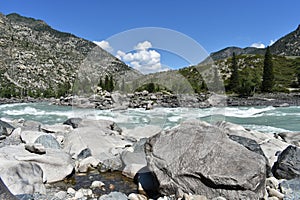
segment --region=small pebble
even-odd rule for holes
[[[93,188],[100,188],[106,185],[102,182],[100,181],[93,181],[90,187]]]
[[[68,188],[67,191],[68,194],[70,194],[74,195],[76,192],[73,188]]]
[[[114,190],[115,188],[116,187],[112,184],[109,184],[109,188],[110,190]]]

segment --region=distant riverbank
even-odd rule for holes
[[[127,94],[121,94],[117,92],[111,93],[107,92],[105,93],[92,95],[89,97],[68,96],[57,99],[53,98],[34,98],[30,97],[20,98],[0,98],[0,104],[27,103],[49,102],[56,105],[80,107],[85,108],[94,108],[102,110],[111,109],[143,108],[147,109],[151,109],[155,107],[166,107],[173,108],[178,107],[201,108],[207,108],[217,106],[272,106],[277,107],[300,106],[300,93],[277,93],[259,94],[249,97],[241,97],[230,95],[200,94],[177,94],[155,93],[149,93],[146,91]]]

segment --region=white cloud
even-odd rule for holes
[[[251,47],[260,48],[265,48],[265,45],[263,43],[259,42],[257,43],[255,43],[251,44]]]
[[[152,47],[152,44],[148,41],[143,41],[145,42],[141,42],[137,44],[134,48],[134,50],[146,50]]]
[[[116,57],[122,60],[127,63],[132,67],[137,70],[143,73],[152,73],[161,71],[165,71],[169,69],[168,67],[162,65],[161,62],[161,56],[159,52],[150,49],[152,46],[151,42],[147,41],[145,41],[137,44],[134,48],[135,51],[133,52],[126,53],[122,51],[117,51],[117,53]]]
[[[97,41],[94,41],[94,43],[101,47],[103,49],[111,53],[112,53],[114,49],[110,46],[109,42],[108,42],[104,40],[100,41],[101,42]]]

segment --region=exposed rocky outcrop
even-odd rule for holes
[[[92,42],[75,36],[69,33],[64,33],[53,29],[43,21],[25,17],[15,14],[10,14],[6,16],[0,13],[0,41],[1,51],[0,56],[1,86],[8,86],[20,95],[28,95],[32,96],[41,95],[47,96],[49,93],[56,94],[63,92],[62,90],[70,90],[76,79],[78,83],[82,83],[83,76],[88,75],[90,81],[95,81],[95,79],[110,74],[116,76],[125,74],[129,77],[138,75],[138,73],[130,68],[121,61],[102,49]],[[87,83],[86,81],[85,86],[97,85],[97,83]]]

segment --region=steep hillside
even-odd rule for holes
[[[300,56],[300,24],[297,29],[294,31],[281,38],[273,44],[270,48],[272,54],[286,56]]]
[[[43,21],[25,17],[16,14],[4,15],[0,14],[0,70],[1,96],[8,96],[11,94],[17,96],[22,95],[41,96],[39,95],[50,96],[57,96],[62,95],[72,88],[74,81],[83,76],[83,72],[87,71],[91,74],[84,74],[85,78],[91,82],[89,75],[93,75],[93,81],[111,73],[115,78],[120,74],[128,73],[128,76],[135,76],[139,74],[134,71],[122,62],[91,42],[68,33],[64,33],[53,29]]]
[[[273,55],[286,56],[300,56],[300,24],[297,29],[294,31],[282,37],[278,40],[271,46],[270,45],[270,50]],[[219,51],[211,53],[210,57],[215,61],[216,61],[228,58],[232,56],[232,55],[234,51],[236,55],[258,55],[256,54],[262,55],[265,53],[265,49],[250,47],[243,48],[235,47],[228,47]]]
[[[232,55],[234,51],[236,55],[250,54],[253,55],[259,54],[261,55],[265,53],[265,49],[263,49],[252,47],[241,48],[237,47],[228,47],[226,48],[221,50],[217,52],[212,53],[210,56],[214,61],[216,61],[228,58],[232,56]]]

